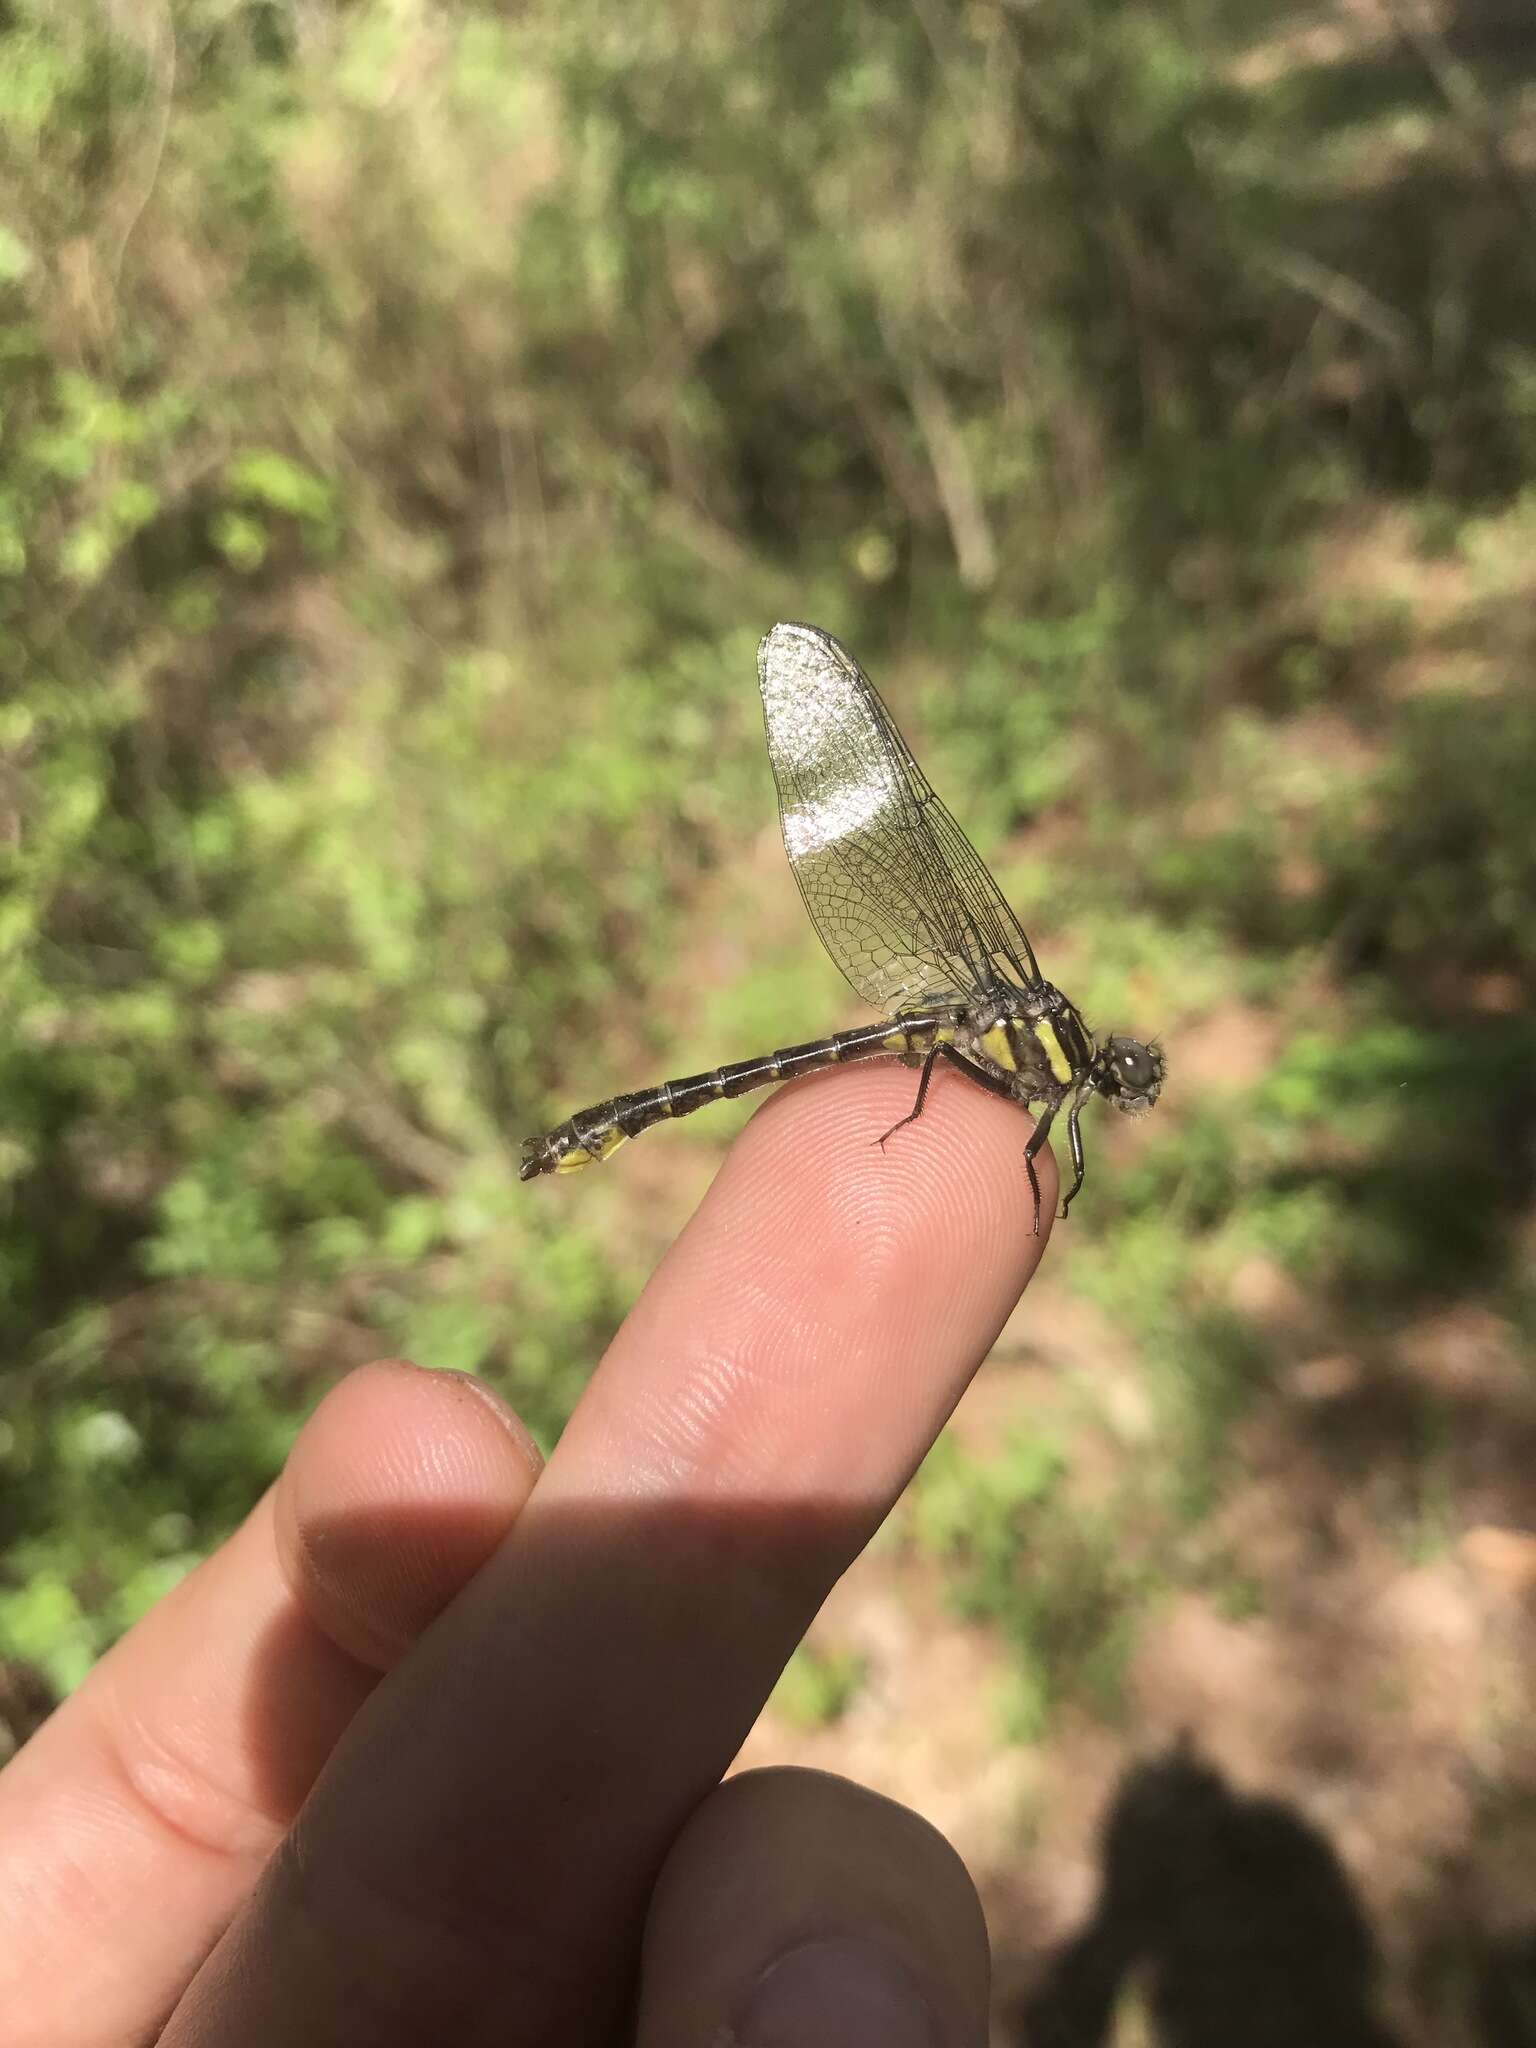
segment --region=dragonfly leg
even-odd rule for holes
[[[1024,1160],[1034,1202],[1033,1235],[1039,1236],[1042,1196],[1035,1165],[1035,1158],[1047,1142],[1056,1110],[1054,1103],[1042,1112],[1024,1151]]]
[[[1060,1214],[1065,1219],[1071,1203],[1082,1187],[1085,1175],[1084,1149],[1080,1129],[1080,1118],[1085,1096],[1080,1092],[1073,1100],[1068,1112],[1067,1125],[1069,1148],[1074,1171],[1072,1185],[1063,1200]]]
[[[888,1139],[897,1131],[914,1121],[921,1115],[935,1064],[941,1056],[958,1070],[990,1091],[1008,1100],[1016,1100],[1010,1085],[972,1061],[947,1041],[936,1041],[928,1050],[923,1061],[916,1099],[910,1112],[887,1130],[877,1141],[883,1149]]]
[[[923,1060],[915,1102],[911,1111],[882,1134],[877,1141],[882,1150],[891,1136],[897,1131],[914,1121],[921,1115],[935,1064],[940,1055],[951,1050],[944,1043],[936,1041],[928,1050]]]

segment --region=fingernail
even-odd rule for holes
[[[749,1997],[734,2038],[739,2048],[942,2048],[941,2034],[928,2001],[904,1963],[893,1954],[863,1939],[841,1938],[813,1942],[787,1953],[762,1973]]]

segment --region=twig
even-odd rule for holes
[[[1509,157],[1497,115],[1471,67],[1452,50],[1442,29],[1421,0],[1387,0],[1388,9],[1404,41],[1412,48],[1485,165],[1489,178],[1512,208],[1526,234],[1536,233],[1536,197]]]
[[[1335,270],[1302,251],[1279,249],[1261,251],[1255,259],[1260,268],[1314,301],[1345,324],[1366,334],[1395,356],[1409,356],[1415,351],[1415,335],[1411,323],[1357,280]]]
[[[177,71],[177,46],[174,22],[168,5],[162,8],[152,30],[153,40],[145,54],[151,64],[156,89],[153,116],[153,133],[137,191],[130,191],[123,223],[118,233],[115,251],[105,266],[111,289],[116,292],[127,247],[148,205],[158,179],[167,137]]]
[[[423,1185],[445,1193],[457,1184],[462,1172],[463,1160],[453,1149],[418,1130],[360,1071],[354,1070],[345,1076],[345,1120],[352,1130],[386,1160]]]
[[[936,378],[921,361],[901,365],[901,373],[917,424],[926,446],[938,495],[949,528],[961,581],[969,591],[989,589],[997,575],[997,549],[971,462],[945,396]]]

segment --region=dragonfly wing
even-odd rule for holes
[[[809,625],[778,624],[759,645],[759,672],[767,734],[786,850],[810,915],[830,956],[864,1001],[889,1012],[938,1000],[967,1000],[1002,978],[1030,988],[1041,979],[1028,939],[969,840],[927,783],[878,694],[853,657],[831,636]]]

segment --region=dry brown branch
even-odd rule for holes
[[[1409,321],[1356,280],[1299,250],[1279,249],[1261,252],[1255,259],[1259,268],[1311,299],[1345,325],[1364,333],[1396,357],[1413,353],[1416,337]]]
[[[968,452],[941,386],[924,364],[913,362],[902,365],[902,378],[928,454],[938,495],[950,532],[960,578],[967,589],[979,592],[992,586],[998,570],[996,545]]]
[[[1473,153],[1481,158],[1491,184],[1510,207],[1525,235],[1536,233],[1536,196],[1508,153],[1498,112],[1489,100],[1472,68],[1451,48],[1439,19],[1424,0],[1386,0],[1388,11],[1405,44],[1413,51],[1435,84]]]

